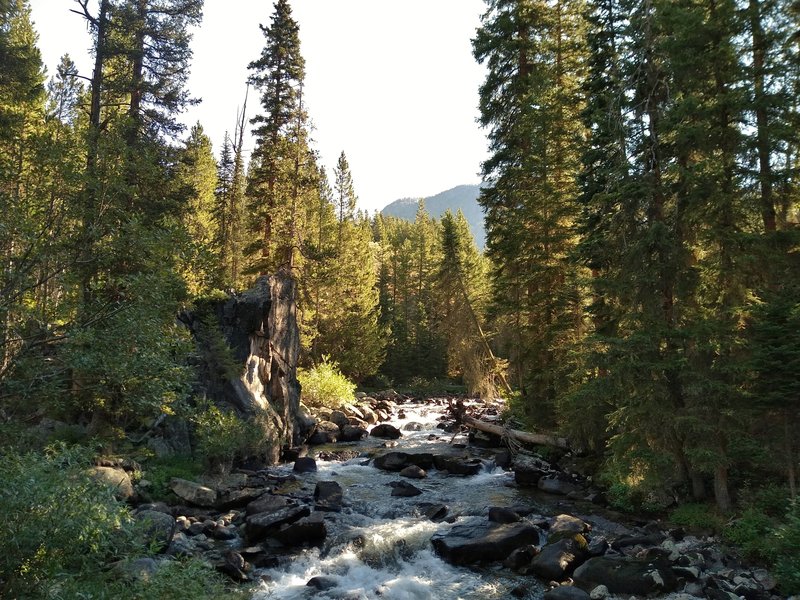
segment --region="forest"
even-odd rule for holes
[[[194,101],[186,80],[192,59],[191,32],[202,20],[203,0],[73,0],[90,33],[94,69],[83,75],[66,54],[50,78],[45,73],[27,0],[3,0],[0,7],[0,471],[9,482],[23,463],[51,478],[53,465],[78,461],[75,447],[119,454],[128,438],[161,415],[198,413],[191,337],[175,315],[203,302],[251,287],[259,276],[281,272],[296,280],[301,370],[327,369],[366,389],[395,387],[430,392],[456,388],[484,398],[505,397],[510,421],[527,430],[557,433],[595,462],[595,475],[618,507],[644,512],[657,491],[668,489],[700,520],[738,524],[736,544],[782,535],[800,542],[800,508],[797,502],[800,425],[800,2],[788,0],[490,0],[473,41],[474,58],[488,69],[477,102],[490,145],[479,201],[486,214],[487,250],[477,250],[462,213],[432,219],[421,206],[413,222],[357,210],[357,179],[343,150],[330,178],[312,142],[311,117],[303,97],[305,65],[289,0],[276,0],[264,32],[264,49],[249,65],[248,94],[241,107],[231,107],[231,131],[215,149],[199,122],[186,132],[178,117]],[[34,453],[29,432],[45,419],[63,424],[59,457]],[[800,591],[800,559],[783,563],[784,581]],[[767,565],[780,561],[768,543],[749,552]],[[251,126],[256,146],[247,157],[243,137]],[[0,491],[0,506],[14,499]]]

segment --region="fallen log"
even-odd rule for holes
[[[520,442],[538,445],[543,445],[552,446],[565,449],[569,449],[568,439],[545,434],[539,434],[511,429],[506,429],[501,426],[488,423],[465,415],[462,419],[462,423],[469,427],[502,437],[506,435]]]

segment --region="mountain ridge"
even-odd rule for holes
[[[454,213],[461,210],[468,222],[477,247],[482,250],[485,244],[484,213],[477,200],[482,186],[475,184],[462,184],[434,195],[420,199],[410,198],[404,198],[398,199],[388,204],[380,211],[382,215],[395,217],[410,221],[414,221],[420,200],[424,202],[427,211],[433,218],[439,218],[448,210]]]

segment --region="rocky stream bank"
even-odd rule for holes
[[[137,519],[147,522],[151,541],[161,547],[164,561],[176,556],[200,556],[235,581],[253,585],[254,598],[387,599],[523,598],[582,599],[666,597],[683,600],[694,598],[764,600],[775,598],[775,582],[767,571],[742,564],[711,537],[691,535],[658,522],[641,522],[610,512],[603,504],[603,494],[577,473],[527,451],[513,457],[494,436],[461,432],[446,399],[416,400],[390,393],[361,398],[358,404],[316,415],[316,426],[306,445],[292,449],[280,466],[257,470],[237,469],[225,476],[208,477],[200,481],[173,480],[170,485],[180,504],[147,503],[147,481],[134,490],[121,468],[103,467],[103,476],[119,483],[120,493],[130,498]],[[128,577],[138,577],[159,568],[160,559],[144,559],[122,567]]]

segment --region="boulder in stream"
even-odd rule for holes
[[[547,591],[543,596],[543,600],[591,600],[589,594],[582,589],[569,585],[561,585]]]
[[[247,517],[246,521],[245,530],[248,541],[252,542],[256,542],[277,532],[282,525],[290,524],[310,515],[312,511],[306,506],[290,506],[271,512],[260,513]]]
[[[434,456],[434,464],[439,471],[446,471],[453,475],[472,476],[480,472],[483,468],[484,463],[480,459],[474,458],[468,458],[440,455]]]
[[[343,491],[341,486],[338,482],[332,481],[321,481],[316,484],[314,494],[315,506],[316,510],[335,512],[341,511],[343,498]]]
[[[433,537],[431,541],[436,552],[445,560],[453,564],[462,565],[504,560],[516,549],[527,545],[540,543],[540,533],[538,529],[523,523],[497,525],[490,523],[484,522],[475,524],[467,523],[454,525],[447,533]]]
[[[657,593],[668,593],[674,591],[677,586],[677,579],[670,566],[652,561],[644,561],[625,558],[621,559],[606,557],[596,557],[588,560],[574,571],[573,578],[575,583],[585,590],[591,590],[602,584],[613,594],[631,595],[632,594],[644,596]]]
[[[420,495],[424,492],[415,486],[405,481],[396,481],[389,484],[393,489],[391,495],[397,497],[411,497]]]
[[[313,458],[309,457],[299,457],[295,462],[293,467],[293,471],[299,473],[308,473],[317,471],[317,467],[316,462]]]
[[[217,492],[213,489],[191,481],[179,478],[172,478],[170,482],[170,489],[180,498],[196,506],[209,507],[213,507],[217,501]]]
[[[391,451],[376,457],[373,461],[373,465],[378,469],[395,472],[401,470],[410,465],[415,465],[427,470],[433,467],[434,461],[434,456],[430,453],[408,453],[396,451]]]
[[[586,558],[586,541],[579,533],[571,537],[566,537],[555,542],[545,545],[537,556],[532,560],[532,572],[548,581],[562,581]]]
[[[417,465],[409,465],[401,470],[398,475],[413,479],[422,479],[427,477],[427,472],[423,469]]]
[[[316,512],[293,523],[281,526],[280,528],[273,536],[286,546],[293,547],[302,546],[308,544],[318,544],[324,541],[327,535],[327,531],[324,519],[324,514],[320,512]]]
[[[387,423],[383,423],[378,425],[377,425],[371,430],[370,435],[377,438],[393,440],[399,439],[402,435],[401,431],[392,425]]]

